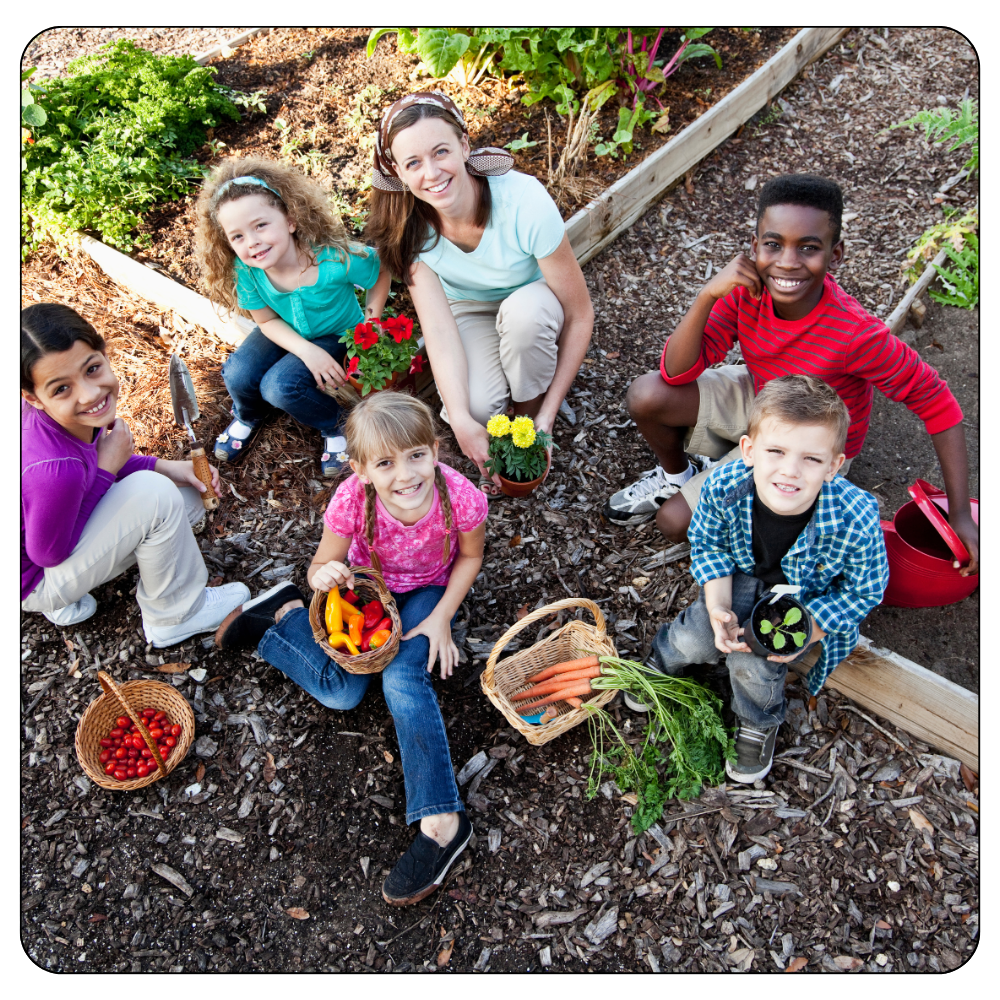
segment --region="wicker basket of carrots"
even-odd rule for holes
[[[590,679],[600,675],[599,657],[617,657],[617,650],[607,634],[604,616],[596,604],[586,599],[570,598],[545,606],[525,616],[500,637],[493,649],[481,677],[482,689],[511,725],[533,745],[542,745],[584,721],[589,714],[584,704],[600,707],[614,699],[617,690],[591,690]],[[595,625],[574,619],[533,645],[500,661],[499,656],[508,643],[525,628],[553,613],[581,607],[593,614]]]
[[[341,595],[336,586],[328,593],[315,591],[310,602],[309,617],[315,640],[328,656],[350,673],[367,674],[381,672],[397,654],[401,633],[401,621],[395,603],[380,573],[373,568],[353,568],[356,589]]]

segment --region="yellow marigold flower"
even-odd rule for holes
[[[507,415],[503,414],[497,414],[488,419],[487,426],[487,430],[490,435],[494,437],[502,437],[509,433],[511,429],[511,423]]]
[[[524,416],[517,416],[513,422],[512,429],[512,439],[515,446],[524,449],[528,448],[534,443],[536,436],[533,421],[530,417]]]

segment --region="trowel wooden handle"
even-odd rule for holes
[[[219,499],[214,490],[212,484],[211,470],[203,447],[193,447],[190,456],[196,476],[206,487],[206,491],[202,496],[203,504],[206,510],[216,510],[219,505]]]

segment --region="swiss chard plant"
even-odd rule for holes
[[[69,64],[67,76],[49,80],[31,92],[31,142],[24,145],[21,179],[23,256],[49,237],[62,243],[72,231],[96,230],[106,242],[125,250],[142,241],[133,234],[144,211],[153,205],[186,196],[203,174],[203,167],[190,155],[206,141],[206,130],[226,118],[238,120],[241,113],[214,81],[215,69],[198,65],[190,56],[159,56],[137,47],[131,40],[120,40]]]

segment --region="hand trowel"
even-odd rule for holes
[[[215,510],[219,505],[219,499],[212,486],[211,470],[204,449],[197,440],[192,427],[193,422],[199,419],[200,413],[190,372],[182,359],[176,353],[171,355],[169,367],[169,383],[175,422],[186,429],[191,445],[190,456],[196,476],[206,487],[206,492],[202,494],[203,506],[208,510]]]

